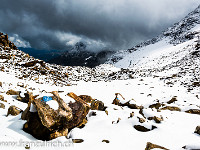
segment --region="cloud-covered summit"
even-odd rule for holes
[[[42,49],[58,49],[65,50],[69,48],[79,41],[85,42],[91,50],[98,50],[104,47],[111,47],[117,49],[126,49],[141,41],[154,37],[169,26],[178,21],[199,5],[200,0],[153,0],[99,0],[101,1],[93,0],[18,0],[2,0],[0,7],[0,31],[5,32],[11,35],[13,34],[17,34],[26,41],[30,43],[31,47]]]

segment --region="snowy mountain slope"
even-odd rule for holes
[[[147,54],[152,52],[150,51],[156,51],[157,47],[161,48],[159,49],[163,49],[166,47],[165,46],[181,44],[182,43],[193,39],[197,37],[200,33],[199,27],[200,21],[200,6],[197,8],[189,14],[183,19],[179,22],[175,24],[171,27],[169,28],[160,35],[155,38],[146,41],[131,48],[127,50],[122,50],[118,51],[115,55],[108,59],[107,63],[113,64],[117,64],[115,66],[123,67],[127,68],[128,67],[132,67],[131,65],[132,61],[136,61],[135,58],[139,59],[145,56],[141,56],[143,55],[149,55]],[[137,51],[141,51],[141,53],[137,52],[136,51],[136,55],[134,55],[136,50]],[[139,58],[136,57],[139,55]],[[121,63],[119,62],[121,59]],[[122,63],[126,62],[126,64]]]

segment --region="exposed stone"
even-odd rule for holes
[[[149,106],[149,108],[153,108],[158,109],[162,106],[160,103],[155,103],[157,104],[153,104]]]
[[[20,94],[17,96],[17,100],[22,102],[27,103],[29,102],[30,93],[28,92],[23,94],[25,95],[25,97],[21,97]]]
[[[173,106],[167,106],[165,107],[160,109],[160,110],[164,110],[177,111],[181,111],[181,109],[177,107]]]
[[[0,108],[5,109],[5,105],[2,103],[0,103]]]
[[[0,101],[7,102],[7,100],[4,100],[4,96],[0,95]]]
[[[165,150],[170,150],[166,148],[155,144],[153,144],[149,142],[148,141],[145,149],[146,150],[150,150],[156,148],[162,149]]]
[[[104,111],[105,110],[104,103],[101,101],[97,100],[93,100],[91,104],[91,109],[94,110],[99,110]]]
[[[144,118],[140,118],[138,117],[140,123],[144,123],[145,121],[145,119]]]
[[[91,96],[85,95],[80,95],[79,97],[83,100],[88,103],[90,103],[94,100]]]
[[[89,113],[89,117],[94,116],[98,115],[95,113],[97,112],[92,111]]]
[[[129,118],[135,117],[134,116],[134,112],[132,112],[131,114],[130,112],[130,117]]]
[[[0,82],[0,86],[1,88],[3,84],[1,83],[3,82]]]
[[[153,128],[149,129],[143,126],[139,125],[134,125],[134,127],[137,131],[146,132],[150,131],[156,128],[158,127],[153,126],[151,127]]]
[[[196,133],[200,135],[200,126],[197,126],[194,133]]]
[[[111,142],[108,140],[102,140],[102,142],[109,143]]]
[[[68,132],[68,129],[62,129],[64,130],[56,131],[55,132],[50,134],[50,140],[54,139],[61,136],[67,136]]]
[[[166,103],[169,104],[176,102],[174,101],[177,101],[176,97],[174,97],[169,101]]]
[[[19,95],[19,91],[17,91],[10,89],[12,90],[9,90],[5,93],[8,95]]]
[[[73,143],[81,143],[85,141],[82,139],[72,139]]]
[[[34,66],[38,63],[43,67],[45,67],[45,65],[44,61],[34,60],[35,61],[28,62],[22,65],[25,67],[33,67]]]
[[[106,110],[105,111],[105,112],[108,116],[108,111]]]
[[[160,118],[156,116],[152,117],[148,117],[148,120],[153,120],[157,123],[161,123],[162,120],[163,122],[163,118]]]
[[[26,123],[24,124],[23,129],[26,132],[30,134],[34,137],[41,140],[50,140],[50,136],[51,132],[48,128],[43,125],[41,121],[37,112],[33,113],[30,113],[30,115]]]
[[[194,114],[196,114],[200,115],[200,110],[198,109],[191,109],[184,112]]]
[[[13,105],[9,107],[7,114],[7,117],[10,113],[10,115],[15,116],[21,113],[23,111],[21,109]]]

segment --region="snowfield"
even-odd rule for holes
[[[177,35],[177,39],[181,38],[181,43],[172,41],[172,37],[162,35],[152,43],[139,45],[137,50],[120,51],[112,58],[122,57],[112,64],[110,59],[107,63],[111,64],[104,64],[92,69],[84,67],[65,67],[56,65],[52,65],[45,63],[46,68],[42,62],[38,62],[30,67],[26,67],[26,62],[35,59],[26,57],[22,61],[18,55],[19,51],[11,51],[16,53],[16,58],[7,60],[0,58],[0,81],[2,84],[0,87],[0,93],[6,101],[0,101],[1,105],[4,104],[6,108],[0,108],[0,126],[1,130],[0,137],[0,148],[5,149],[9,149],[13,148],[18,149],[66,149],[78,150],[91,149],[112,149],[119,150],[123,149],[130,150],[144,150],[148,142],[158,145],[171,150],[196,149],[200,149],[200,134],[194,133],[197,126],[200,126],[200,68],[200,44],[198,41],[200,34],[200,26],[198,21],[196,21],[182,33]],[[90,110],[87,116],[88,123],[82,128],[75,128],[70,131],[67,137],[60,137],[48,142],[37,140],[31,135],[22,130],[25,121],[21,119],[21,115],[13,116],[7,114],[9,106],[14,105],[23,110],[27,108],[27,104],[17,100],[15,96],[5,94],[10,89],[21,92],[21,96],[28,91],[40,97],[47,96],[51,96],[51,91],[60,91],[59,94],[63,100],[67,103],[74,100],[66,95],[71,91],[78,95],[88,95],[95,99],[102,101],[106,107],[106,111],[94,110]],[[120,93],[124,98],[118,97],[122,105],[128,102],[139,108],[135,109],[125,106],[120,106],[112,104],[115,97],[115,93]],[[199,19],[199,12],[200,6],[182,21],[183,25],[191,17]],[[174,35],[179,28],[169,28],[170,36]],[[192,38],[187,39],[183,39],[183,35],[195,32]],[[73,143],[72,139],[82,139],[83,143]],[[1,54],[5,55],[8,53],[1,48]],[[147,131],[140,131],[139,127],[145,127]],[[196,114],[187,110],[199,110]],[[21,56],[26,56],[21,51]],[[175,26],[181,26],[181,22]],[[13,64],[24,64],[18,66]],[[158,147],[154,149],[163,149]],[[59,69],[59,73],[55,72]]]

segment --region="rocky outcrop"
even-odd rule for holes
[[[0,45],[5,47],[4,48],[4,49],[8,48],[13,49],[17,49],[17,48],[14,44],[13,42],[12,44],[12,42],[8,40],[8,36],[6,33],[4,36],[4,34],[0,32]]]

